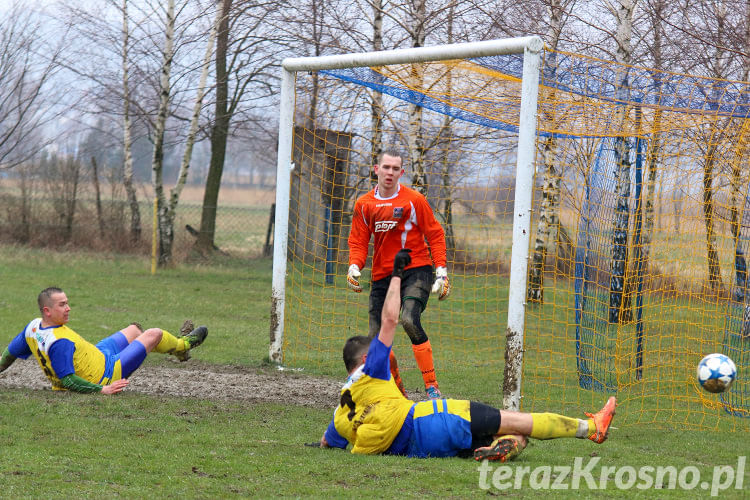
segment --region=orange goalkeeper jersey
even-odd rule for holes
[[[425,197],[417,191],[399,184],[398,192],[389,198],[384,198],[379,195],[377,186],[356,201],[349,240],[349,264],[356,264],[361,269],[365,267],[370,237],[374,233],[374,245],[372,269],[372,280],[376,281],[391,275],[396,253],[402,248],[410,248],[412,262],[406,269],[428,265],[446,267],[446,245],[444,233]],[[429,242],[429,251],[425,239]],[[430,259],[430,249],[433,255]]]

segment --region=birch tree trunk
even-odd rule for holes
[[[382,151],[383,102],[382,93],[375,90],[371,91],[371,156],[370,167],[377,164],[379,155]],[[372,4],[373,10],[373,51],[381,51],[383,40],[382,36],[383,14],[383,9],[382,0],[373,0]]]
[[[123,40],[122,49],[123,95],[124,104],[123,123],[123,150],[124,154],[123,183],[125,189],[130,211],[130,240],[134,244],[140,241],[142,230],[140,212],[136,190],[133,181],[134,177],[133,166],[130,111],[129,65],[128,61],[129,39],[127,0],[123,0],[122,7],[123,17],[122,36]]]
[[[449,115],[445,115],[443,121],[440,133],[446,138],[442,141],[445,143],[444,152],[442,156],[441,175],[441,192],[438,200],[438,204],[442,199],[443,205],[442,213],[443,215],[447,252],[455,252],[455,239],[452,221],[452,191],[451,187],[452,171],[452,164],[449,154],[453,149],[453,140],[452,119]],[[454,0],[449,5],[447,25],[447,44],[454,44],[453,25],[456,1]],[[446,85],[446,95],[449,102],[452,100],[453,90],[453,76],[452,69],[448,69],[445,79]]]
[[[170,92],[170,76],[174,47],[174,30],[175,18],[174,13],[175,7],[174,0],[168,0],[165,24],[165,40],[161,71],[159,92],[159,106],[153,134],[152,178],[157,202],[158,224],[158,267],[166,267],[171,261],[173,239],[174,239],[173,225],[164,194],[163,179],[163,155],[164,135],[168,111]]]
[[[624,293],[626,274],[628,267],[628,246],[630,183],[631,166],[630,159],[630,149],[625,134],[628,111],[625,105],[621,105],[616,113],[615,123],[620,125],[620,134],[615,139],[614,151],[615,165],[615,195],[617,199],[614,213],[610,286],[609,323],[615,323],[632,320],[632,313],[629,302],[629,296]],[[631,65],[632,57],[631,38],[634,0],[620,0],[616,11],[617,23],[616,41],[617,45],[616,61],[623,65]],[[627,67],[623,67],[623,73],[617,88],[617,97],[620,102],[626,102],[628,98],[629,83]]]
[[[530,302],[543,303],[544,269],[550,245],[554,244],[550,237],[558,226],[559,222],[560,178],[561,174],[557,167],[557,138],[551,133],[545,140],[543,157],[544,163],[542,186],[542,197],[532,259],[530,264],[527,291],[527,298]],[[551,0],[549,4],[550,26],[548,34],[550,49],[545,60],[545,75],[554,80],[557,68],[555,51],[558,45],[562,28],[563,7],[560,0]],[[555,116],[554,111],[542,113],[543,120],[554,129]],[[554,102],[555,96],[555,86],[551,85],[549,92],[549,99]]]
[[[218,25],[222,17],[222,9],[218,9],[214,22],[210,31],[202,64],[202,70],[196,95],[189,131],[186,140],[186,144],[178,176],[177,182],[170,192],[170,197],[169,210],[171,219],[174,220],[179,197],[187,179],[189,167],[192,156],[193,148],[197,132],[200,113],[202,108],[211,57],[213,53],[217,30]]]
[[[325,2],[318,0],[312,0],[310,6],[310,22],[312,30],[312,40],[314,50],[313,55],[317,57],[321,55],[322,51],[325,9]],[[312,88],[309,115],[305,127],[312,131],[316,125],[317,108],[320,90],[319,75],[319,71],[313,71],[311,75],[312,83]]]
[[[651,244],[653,238],[655,222],[655,211],[656,181],[662,154],[661,136],[662,110],[659,106],[654,111],[652,132],[646,156],[646,191],[644,209],[644,225],[642,233],[642,247],[643,271],[647,269],[649,264]],[[655,68],[659,70],[663,70],[663,37],[664,29],[662,20],[666,6],[666,2],[656,2],[652,5],[654,10],[651,25],[654,35],[652,54]],[[654,92],[657,96],[661,93],[662,77],[657,72],[654,77]]]
[[[409,104],[409,113],[408,142],[410,159],[412,170],[412,187],[427,197],[428,191],[428,182],[424,164],[425,148],[422,125],[423,117],[423,108],[414,104]],[[423,47],[425,42],[426,0],[413,0],[414,14],[414,24],[411,31],[412,47]],[[416,63],[411,65],[411,72],[410,76],[412,87],[417,89],[422,87],[424,79],[424,64]]]

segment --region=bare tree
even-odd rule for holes
[[[274,2],[262,2],[251,4],[240,3],[236,5],[230,0],[221,0],[219,7],[221,15],[218,25],[215,61],[215,76],[216,80],[213,122],[210,127],[211,156],[204,194],[199,234],[195,247],[201,253],[212,252],[215,246],[214,242],[218,199],[226,156],[227,142],[232,132],[231,122],[234,116],[241,112],[243,105],[266,101],[275,90],[274,85],[276,78],[271,72],[276,60],[268,55],[277,35],[273,34],[268,20],[275,7]],[[250,123],[258,124],[259,118],[246,110],[241,121],[248,131]],[[251,137],[257,142],[263,138]],[[256,132],[262,127],[257,127],[251,134]]]
[[[562,174],[559,170],[559,163],[557,139],[554,133],[549,133],[543,142],[543,159],[542,198],[534,245],[534,253],[530,264],[527,297],[532,302],[543,303],[544,277],[544,269],[549,248],[553,243],[550,237],[558,226],[559,222],[560,188]],[[575,7],[574,0],[563,2],[559,0],[548,0],[547,5],[549,14],[547,40],[550,50],[545,60],[544,74],[552,83],[550,93],[547,99],[554,101],[556,93],[555,84],[557,69],[557,56],[556,51],[559,45],[567,12]],[[548,130],[555,130],[556,113],[553,108],[542,115],[543,122]]]
[[[129,79],[129,47],[130,33],[128,25],[128,0],[122,0],[122,60],[123,114],[123,138],[124,168],[123,183],[126,193],[130,210],[130,239],[132,243],[137,243],[140,239],[142,230],[140,212],[134,181],[130,112],[131,104],[131,97]]]
[[[180,193],[186,180],[201,108],[210,59],[213,52],[213,45],[218,21],[224,18],[223,13],[217,14],[216,21],[208,39],[202,65],[202,71],[195,98],[195,103],[185,144],[185,149],[177,181],[167,201],[164,191],[163,175],[164,141],[165,124],[169,113],[169,101],[171,93],[170,78],[174,52],[175,1],[168,0],[166,9],[163,56],[163,62],[161,70],[159,107],[153,133],[154,150],[152,159],[153,183],[157,201],[159,240],[158,262],[160,266],[167,266],[171,261],[174,236],[174,221]]]
[[[371,144],[370,165],[375,165],[382,150],[383,118],[384,111],[383,106],[383,98],[382,93],[376,90],[371,90]],[[383,0],[373,0],[372,4],[373,18],[372,26],[373,30],[372,40],[373,38],[372,50],[380,52],[383,48]]]
[[[632,319],[632,312],[625,288],[626,271],[628,267],[628,247],[630,200],[630,178],[631,174],[630,145],[624,133],[629,115],[629,66],[632,62],[632,26],[636,0],[617,0],[611,8],[618,24],[615,37],[616,47],[616,62],[620,64],[616,94],[619,104],[616,109],[614,119],[620,133],[614,140],[615,178],[615,190],[616,202],[612,241],[612,253],[610,267],[610,288],[609,323],[615,323]]]
[[[153,141],[152,170],[152,180],[155,192],[158,216],[158,239],[159,243],[158,254],[158,264],[161,268],[169,263],[174,234],[164,193],[163,170],[163,163],[164,153],[163,148],[166,123],[169,112],[170,82],[170,77],[174,51],[175,0],[167,0],[164,23],[164,45],[162,51],[163,55],[159,91],[159,104],[152,137]]]
[[[41,137],[41,127],[58,113],[48,99],[49,86],[60,68],[59,63],[60,52],[64,44],[65,32],[60,38],[56,46],[47,46],[48,39],[42,29],[42,21],[32,16],[32,11],[26,9],[23,2],[14,1],[9,9],[0,14],[0,169],[12,168],[30,159],[48,144]]]

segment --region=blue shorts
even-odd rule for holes
[[[113,380],[129,377],[142,363],[145,359],[147,354],[145,347],[140,341],[135,341],[128,343],[127,338],[120,330],[97,343],[96,346],[104,355],[105,359],[105,369],[100,384],[109,384]]]
[[[472,435],[470,405],[470,401],[465,400],[441,399],[419,402],[414,405],[413,422],[413,428],[407,451],[407,455],[411,457],[450,457],[455,456],[462,450],[472,449]]]

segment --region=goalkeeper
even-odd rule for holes
[[[405,455],[415,457],[441,457],[472,454],[476,460],[509,460],[518,455],[527,444],[527,437],[539,439],[572,438],[589,439],[599,444],[606,440],[617,402],[614,397],[609,398],[605,406],[597,414],[587,414],[588,419],[576,419],[552,413],[524,413],[500,410],[477,402],[448,399],[433,400],[416,403],[405,398],[399,391],[389,371],[389,356],[398,320],[402,280],[410,260],[408,250],[402,250],[397,253],[382,315],[382,326],[377,338],[370,340],[365,335],[349,338],[343,349],[343,357],[349,376],[341,391],[340,404],[335,410],[333,419],[319,442],[320,447],[346,448],[349,443],[353,444],[352,453]]]
[[[44,373],[50,381],[54,390],[70,390],[83,393],[99,392],[103,394],[115,394],[121,392],[128,383],[127,379],[141,364],[150,351],[172,354],[182,360],[187,360],[189,350],[201,344],[207,336],[207,328],[202,326],[194,329],[189,321],[183,326],[184,336],[176,337],[163,329],[151,328],[143,331],[139,325],[134,323],[102,340],[94,346],[67,326],[70,308],[66,294],[60,288],[50,287],[42,291],[38,297],[38,304],[42,317],[34,319],[12,340],[0,359],[0,374],[18,358],[27,359],[31,354],[35,357]],[[184,332],[186,326],[190,325],[190,332]]]
[[[369,300],[369,337],[374,338],[381,328],[381,313],[391,278],[393,259],[399,250],[407,247],[412,249],[412,262],[405,270],[401,286],[402,305],[401,322],[411,341],[416,362],[421,372],[427,393],[431,399],[441,398],[441,394],[436,377],[431,344],[420,321],[431,291],[439,295],[439,300],[445,299],[450,293],[446,264],[446,243],[443,229],[437,221],[431,208],[422,194],[398,183],[403,173],[401,154],[392,150],[387,150],[379,156],[378,164],[373,167],[378,181],[374,189],[356,200],[349,239],[349,267],[347,279],[349,288],[358,293],[362,291],[359,280],[367,259],[369,239],[374,235],[374,246],[372,262],[372,282]],[[391,370],[398,387],[405,394],[395,359],[391,352]],[[425,242],[425,237],[429,244],[429,250]],[[433,262],[436,268],[433,275]]]

